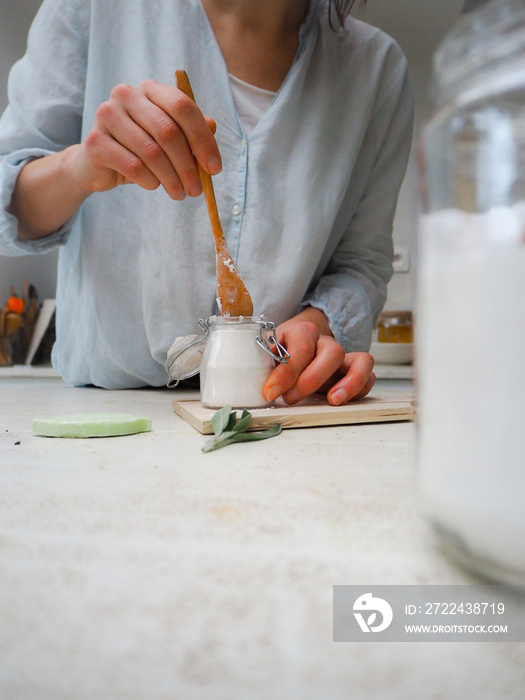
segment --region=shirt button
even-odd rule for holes
[[[241,205],[237,204],[235,204],[234,206],[233,204],[232,211],[233,215],[238,216],[242,213],[242,209]]]

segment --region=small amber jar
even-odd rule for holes
[[[391,343],[413,343],[413,323],[411,311],[387,311],[380,314],[377,324],[377,338],[378,342]]]

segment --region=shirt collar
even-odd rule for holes
[[[299,33],[299,44],[298,55],[300,55],[305,48],[308,38],[312,31],[312,29],[319,13],[321,4],[322,4],[321,0],[311,0],[308,12]]]

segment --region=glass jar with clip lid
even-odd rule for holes
[[[523,428],[523,396],[525,389],[525,324],[521,321],[525,291],[525,3],[521,0],[492,0],[461,20],[449,33],[434,57],[437,105],[422,134],[419,154],[422,210],[419,223],[416,344],[418,407],[418,450],[419,482],[423,509],[437,535],[441,548],[460,564],[497,582],[525,585],[525,519],[523,501],[525,490],[525,432]]]
[[[212,316],[199,322],[204,334],[200,336],[189,336],[177,340],[169,351],[166,365],[170,378],[167,386],[174,386],[181,380],[196,375],[200,370],[201,402],[205,408],[219,408],[229,404],[233,408],[251,408],[266,407],[272,405],[265,398],[262,392],[265,382],[277,363],[287,363],[289,356],[286,350],[275,338],[275,324],[265,320],[263,316],[242,317]]]

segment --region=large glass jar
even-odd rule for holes
[[[499,581],[525,584],[525,95],[525,5],[522,0],[492,0],[480,10],[465,17],[447,37],[436,54],[437,109],[422,135],[420,152],[422,213],[419,230],[416,335],[419,437],[418,455],[420,484],[425,511],[450,555],[466,566]]]

